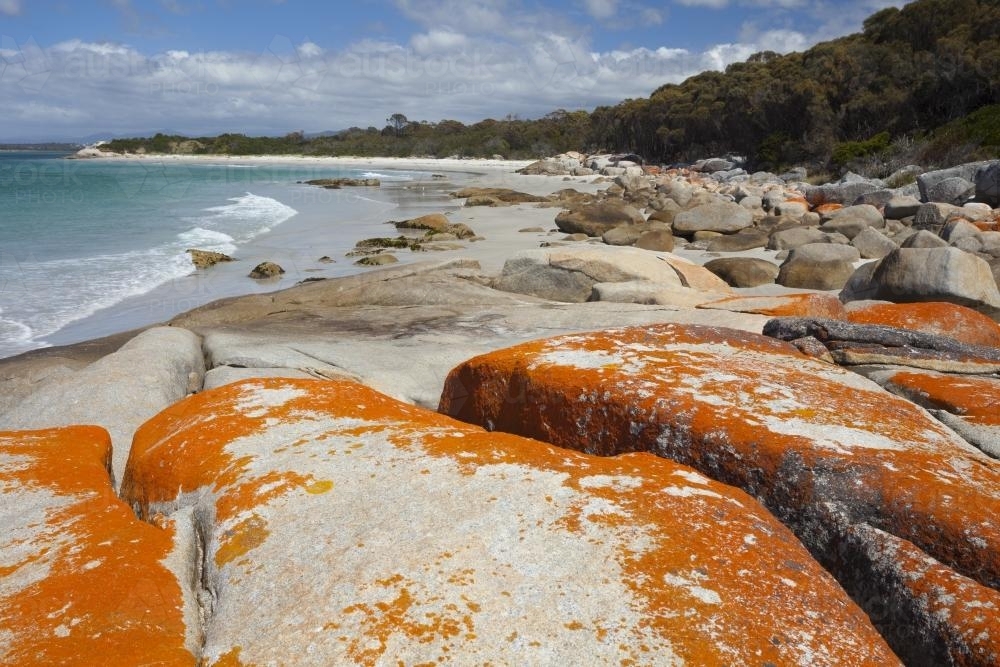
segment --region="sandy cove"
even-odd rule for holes
[[[570,239],[552,226],[563,207],[531,203],[454,208],[446,217],[484,238],[435,252],[398,252],[400,265],[207,304],[150,329],[2,360],[0,470],[10,535],[1,545],[1,631],[8,640],[0,658],[118,655],[126,662],[230,664],[294,660],[303,664],[375,664],[381,659],[454,662],[708,664],[763,661],[775,664],[993,664],[1000,654],[995,622],[1000,600],[1000,465],[987,452],[999,426],[988,408],[1000,399],[1000,326],[981,313],[958,305],[860,303],[845,310],[834,289],[734,288],[703,268],[714,232],[671,254]],[[593,177],[522,176],[460,160],[478,174],[462,184],[546,196],[570,186],[586,196],[617,185],[615,198],[658,212],[664,199],[641,184],[659,176],[593,183]],[[836,258],[815,259],[820,276],[867,265],[840,249]],[[572,303],[541,297],[567,290],[602,300]],[[720,188],[695,174],[684,177],[710,200]],[[729,254],[775,262],[778,251],[758,248]],[[788,191],[785,208],[805,216],[810,206]],[[946,247],[939,253],[954,266],[963,260]],[[70,508],[45,520],[37,508]]]

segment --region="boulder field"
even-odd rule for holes
[[[828,186],[806,186],[804,172],[747,174],[732,160],[706,160],[686,170],[648,169],[629,160],[574,155],[534,165],[528,172],[573,174],[583,193],[550,176],[513,176],[455,192],[465,206],[397,223],[407,250],[394,267],[211,303],[140,333],[0,362],[0,664],[310,664],[997,665],[1000,659],[1000,296],[995,278],[1000,262],[995,194],[967,187],[995,163],[919,176],[917,184],[897,189],[851,175]],[[430,248],[444,259],[410,264],[409,256]]]

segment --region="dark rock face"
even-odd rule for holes
[[[810,336],[824,343],[838,363],[843,365],[890,364],[950,372],[987,374],[1000,372],[1000,348],[962,343],[950,337],[881,325],[859,324],[837,320],[804,318],[778,318],[766,323],[763,334],[784,341],[793,341]]]

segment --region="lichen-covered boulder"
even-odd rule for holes
[[[176,545],[182,542],[172,521],[164,519],[156,526],[138,520],[129,507],[114,494],[110,476],[111,439],[106,431],[94,426],[75,426],[42,430],[0,432],[0,665],[196,665],[195,651],[199,643],[196,602],[182,590],[179,572],[189,576],[195,571],[182,563]]]
[[[237,383],[196,395],[159,414],[138,432],[123,491],[141,514],[190,517],[203,541],[204,663],[240,660],[245,663],[354,664],[457,662],[464,664],[774,664],[895,664],[895,659],[864,616],[789,533],[748,495],[705,478],[689,468],[642,453],[613,458],[591,457],[511,435],[490,433],[390,399],[356,383],[269,379]]]
[[[851,323],[881,325],[951,337],[965,344],[1000,347],[1000,324],[978,312],[962,306],[945,302],[925,302],[904,304],[882,303],[867,304],[849,311],[846,317]]]
[[[533,342],[471,359],[448,375],[439,410],[460,419],[591,453],[609,455],[624,451],[648,451],[695,467],[704,474],[752,493],[785,522],[867,610],[899,593],[856,571],[856,554],[846,530],[867,525],[911,543],[967,582],[956,587],[953,579],[938,578],[935,603],[958,606],[974,596],[993,597],[1000,583],[1000,464],[974,449],[915,405],[846,370],[805,357],[788,344],[749,333],[700,326],[662,325],[604,331]],[[965,631],[958,614],[949,622],[946,611],[932,613],[915,598],[890,619],[873,619],[902,658],[943,652],[959,661],[966,658]],[[995,656],[978,655],[964,664],[988,664]]]

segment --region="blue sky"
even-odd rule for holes
[[[743,59],[759,50],[791,51],[858,30],[865,17],[881,8],[905,4],[888,0],[679,0],[570,0],[528,3],[515,0],[356,0],[347,4],[296,0],[0,0],[0,141],[75,138],[103,132],[125,133],[169,129],[197,135],[226,131],[278,134],[297,129],[312,131],[384,124],[386,116],[400,111],[413,120],[457,119],[466,122],[512,114],[532,118],[558,108],[585,109],[647,94],[658,86]]]

